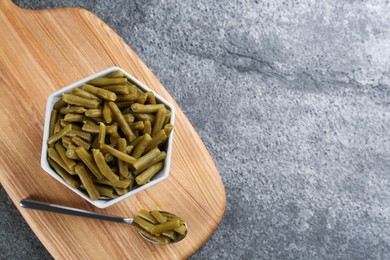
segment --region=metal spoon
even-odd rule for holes
[[[85,217],[115,222],[128,224],[133,225],[133,218],[125,218],[117,216],[106,214],[93,212],[79,209],[60,205],[48,203],[32,200],[26,199],[20,200],[20,206],[24,208],[34,209],[37,210],[48,211],[56,213],[72,215]],[[180,241],[185,238],[188,232],[188,228],[186,223],[183,224],[186,226],[186,234],[178,236],[175,240],[169,243],[176,243]],[[153,243],[158,244],[158,243],[146,237],[141,233],[139,234],[146,240]]]

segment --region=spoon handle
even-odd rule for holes
[[[133,220],[132,218],[124,218],[107,214],[98,213],[79,209],[65,206],[48,203],[37,201],[26,199],[20,200],[20,206],[24,208],[46,211],[63,214],[73,215],[91,218],[110,221],[129,224],[132,224]]]

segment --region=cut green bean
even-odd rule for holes
[[[86,91],[79,88],[75,88],[73,89],[72,89],[71,93],[73,94],[81,97],[90,99],[98,101],[100,103],[103,101],[97,96],[91,93]]]
[[[84,118],[84,115],[80,114],[70,113],[66,114],[65,113],[64,120],[64,121],[69,122],[82,122]]]
[[[72,144],[71,138],[69,137],[64,136],[64,137],[61,138],[61,139],[63,146],[67,148],[68,150],[68,146],[71,144]]]
[[[160,234],[162,235],[169,238],[170,239],[174,241],[176,238],[175,232],[173,231],[165,231]]]
[[[97,179],[93,181],[96,183],[107,185],[114,187],[123,188],[125,189],[130,187],[131,181],[132,180],[124,179],[114,182],[112,182],[104,178],[104,179],[99,180]]]
[[[103,88],[98,88],[94,86],[88,84],[84,84],[81,88],[86,91],[91,93],[105,100],[115,101],[117,97],[116,94],[110,91],[102,89]],[[98,107],[93,107],[96,108]]]
[[[139,93],[139,97],[136,101],[137,103],[144,104],[146,101],[148,96],[145,92],[144,94],[141,90],[141,93]]]
[[[172,131],[174,127],[173,126],[172,124],[166,124],[163,129],[167,136],[169,136],[169,135]]]
[[[63,126],[62,127],[61,123],[63,119],[60,117],[61,116],[57,114],[57,118],[55,123],[54,126],[53,130],[53,134],[56,134],[62,130]]]
[[[163,165],[162,161],[151,166],[137,176],[135,179],[138,185],[143,185],[149,182],[153,176],[159,172],[163,167]]]
[[[149,134],[145,134],[142,139],[135,147],[132,153],[132,156],[137,159],[141,157],[143,154],[146,148],[152,140],[151,136]]]
[[[75,161],[71,159],[66,156],[66,149],[62,146],[61,142],[57,142],[55,145],[55,148],[57,152],[60,156],[62,160],[63,160],[67,167],[69,169],[73,172],[76,165],[76,163]]]
[[[50,165],[54,170],[55,172],[59,174],[64,181],[72,187],[74,188],[78,188],[79,184],[79,181],[78,181],[76,176],[73,176],[71,175],[67,172],[60,166],[55,162],[54,161],[49,159],[48,161]]]
[[[162,129],[164,121],[165,121],[166,111],[168,111],[164,108],[159,108],[156,115],[156,119],[153,125],[152,132],[152,136],[154,136]]]
[[[186,229],[185,225],[181,224],[179,227],[174,229],[174,231],[180,234],[181,235],[185,235],[186,231],[187,233],[187,227]]]
[[[129,124],[133,123],[135,118],[134,117],[132,114],[125,114],[123,115],[127,123]]]
[[[69,169],[58,153],[55,148],[50,147],[52,148],[48,148],[48,154],[49,158],[53,160],[55,162],[67,172],[72,175],[76,174],[74,172],[74,171]]]
[[[145,120],[147,121],[144,121],[144,127],[143,132],[144,136],[146,134],[151,135],[152,129],[151,122],[149,120]]]
[[[127,82],[127,78],[98,78],[91,80],[87,83],[96,86],[102,86],[115,85],[119,85],[126,84]]]
[[[124,95],[129,94],[129,90],[127,86],[128,85],[112,85],[108,86],[102,86],[101,88],[115,93],[118,94]]]
[[[139,121],[129,124],[130,127],[133,132],[140,131],[138,130],[143,130],[144,128],[144,122],[142,121]]]
[[[100,148],[105,144],[106,128],[105,124],[104,123],[100,123],[99,128],[99,144]]]
[[[69,105],[65,107],[64,107],[59,110],[59,113],[64,114],[72,113],[81,114],[85,112],[87,110],[83,107],[77,106],[73,106]]]
[[[135,102],[131,101],[123,101],[121,102],[116,102],[117,107],[121,109],[126,108],[132,107],[130,106]]]
[[[154,148],[147,153],[141,157],[134,163],[133,164],[133,168],[136,170],[144,166],[144,165],[148,165],[153,159],[159,155],[160,151],[158,148]]]
[[[82,146],[83,147],[87,150],[89,150],[89,149],[91,145],[90,143],[85,141],[79,137],[77,136],[75,136],[71,138],[72,142],[78,146]]]
[[[138,224],[141,228],[150,233],[151,233],[151,232],[155,227],[155,225],[154,225],[142,218],[138,216],[137,215],[134,219],[134,223]]]
[[[89,109],[85,111],[85,116],[95,118],[104,116],[103,115],[102,110],[100,109]]]
[[[112,116],[111,111],[108,105],[108,101],[105,101],[103,106],[103,110],[102,111],[103,117],[106,123],[109,124],[112,122]]]
[[[66,156],[69,158],[74,160],[78,160],[80,159],[77,154],[75,150],[78,148],[72,144],[71,144],[67,147]]]
[[[138,175],[139,174],[145,170],[150,166],[157,163],[158,162],[163,161],[166,157],[166,152],[163,151],[159,153],[150,163],[145,165],[141,167],[137,170],[133,171],[134,175]]]
[[[47,141],[49,145],[53,144],[63,137],[64,136],[71,132],[72,130],[72,125],[69,125],[67,126],[57,133],[48,138],[48,141]]]
[[[122,130],[126,136],[129,142],[131,142],[136,138],[130,127],[127,123],[117,105],[113,102],[109,102],[109,106],[114,117],[118,123]]]
[[[148,221],[153,224],[156,224],[160,223],[152,216],[152,214],[144,209],[141,209],[140,211],[139,209],[138,216]]]
[[[129,174],[128,163],[122,160],[118,159],[118,165],[119,173],[122,178],[128,178],[129,176]],[[117,142],[117,149],[123,153],[126,153],[126,140],[123,138],[119,138]]]
[[[54,126],[56,122],[57,118],[57,110],[52,110],[51,112],[49,126],[49,137],[53,135],[54,133]]]
[[[87,108],[95,108],[99,107],[99,102],[95,100],[82,97],[71,94],[63,94],[62,97],[62,101],[63,99],[66,103]]]
[[[59,99],[55,104],[54,102],[53,109],[59,111],[61,108],[66,106],[67,104],[66,102],[61,99]]]
[[[118,71],[115,71],[111,73],[104,77],[109,78],[123,78],[125,76],[121,71],[117,70]]]
[[[118,93],[117,97],[116,102],[133,101],[135,101],[139,98],[139,94],[137,93],[131,93],[133,94],[119,95]]]
[[[181,224],[179,220],[172,220],[165,222],[166,223],[156,225],[152,228],[150,233],[153,234],[160,234],[163,232],[173,230],[176,228],[180,227]]]
[[[114,187],[114,189],[118,195],[122,196],[123,195],[127,193],[129,191],[126,189],[122,188]]]
[[[133,157],[110,146],[106,144],[103,144],[102,148],[102,151],[111,153],[112,155],[121,160],[127,162],[131,164],[134,164],[138,160],[134,158]]]
[[[165,119],[163,125],[165,125],[169,123],[170,121],[171,116],[171,112],[172,111],[168,110],[167,109]]]
[[[156,100],[153,92],[149,91],[151,92],[147,92],[147,101],[145,101],[149,104],[156,104]]]
[[[100,193],[99,192],[94,185],[87,171],[87,170],[82,163],[80,163],[76,165],[75,170],[79,177],[88,194],[92,200],[96,200],[100,197]]]
[[[156,147],[160,144],[167,140],[168,137],[167,136],[164,130],[160,130],[156,135],[152,137],[152,140],[148,146],[145,150],[146,151],[148,151]]]
[[[92,137],[90,133],[85,132],[81,130],[76,129],[72,129],[71,131],[66,134],[66,136],[71,137],[78,136],[84,140],[88,141],[89,142],[91,141]]]
[[[106,162],[109,163],[113,161],[114,161],[115,158],[109,153],[106,153],[104,156]]]
[[[89,169],[96,178],[100,180],[104,178],[104,177],[97,166],[92,155],[86,149],[82,147],[78,147],[75,151],[79,157],[83,162]]]
[[[150,212],[153,217],[161,224],[166,223],[164,222],[168,222],[167,221],[166,217],[162,215],[159,211],[155,210]]]
[[[134,113],[133,116],[139,120],[144,121],[148,120],[153,124],[155,122],[155,118],[156,118],[154,115],[150,114],[138,113]]]
[[[158,111],[159,109],[164,108],[164,105],[162,104],[149,104],[145,105],[137,103],[135,103],[131,105],[131,108],[134,113],[153,113]]]
[[[112,182],[115,182],[119,180],[119,176],[115,174],[107,164],[105,160],[104,156],[100,151],[99,149],[93,149],[92,152],[94,160],[102,175]]]
[[[114,189],[105,185],[94,184],[96,188],[99,192],[101,196],[104,196],[110,198],[114,198],[118,197],[115,193]]]

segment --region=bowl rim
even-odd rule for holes
[[[119,70],[139,87],[145,91],[152,91],[156,98],[158,100],[170,109],[171,113],[170,123],[174,125],[175,113],[175,109],[172,104],[137,79],[129,73],[117,66],[113,66],[86,77],[80,80],[58,90],[49,95],[46,104],[44,127],[42,142],[41,157],[41,166],[48,174],[93,205],[99,208],[106,208],[132,196],[157,184],[163,181],[169,176],[172,150],[173,137],[174,131],[171,132],[168,138],[167,143],[166,158],[164,162],[164,167],[155,175],[159,175],[157,178],[144,185],[138,187],[121,196],[113,199],[105,199],[91,200],[88,196],[78,189],[72,187],[63,180],[51,167],[48,162],[47,155],[48,146],[47,142],[49,130],[51,111],[54,104],[62,93],[68,92],[72,89],[80,86],[86,83],[92,79],[101,77],[107,75],[112,72]]]

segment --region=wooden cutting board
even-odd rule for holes
[[[188,258],[209,238],[220,222],[225,208],[226,196],[220,176],[206,148],[186,117],[173,99],[158,80],[134,52],[128,47],[124,41],[96,16],[86,10],[78,8],[66,8],[37,11],[24,10],[16,6],[9,0],[0,0],[0,113],[1,117],[0,140],[0,182],[32,229],[55,259],[78,259],[82,258],[105,259],[179,259]],[[137,195],[104,210],[96,208],[75,194],[46,173],[40,168],[40,157],[45,107],[46,100],[49,94],[65,86],[111,66],[119,66],[133,75],[173,104],[176,108],[175,129],[170,177],[166,180]],[[121,216],[134,216],[139,208],[161,209],[177,213],[185,218],[189,227],[189,233],[186,239],[177,244],[162,247],[144,241],[131,226],[39,211],[20,209],[19,202],[23,197]]]

